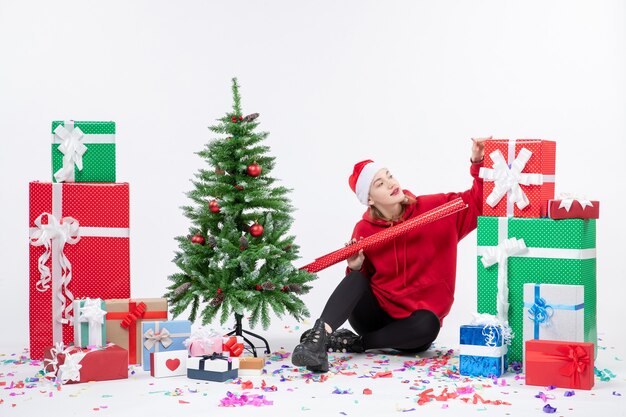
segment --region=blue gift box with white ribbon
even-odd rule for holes
[[[472,376],[498,377],[506,371],[508,365],[507,360],[507,346],[504,342],[502,332],[499,326],[485,325],[462,325],[460,328],[460,361],[459,370],[461,375]]]
[[[580,342],[584,342],[584,285],[570,285],[527,283],[524,286],[524,307],[523,340],[550,340]]]
[[[142,354],[143,360],[143,369],[147,371],[151,370],[150,359],[150,353],[167,351],[186,350],[184,343],[185,340],[190,337],[191,331],[191,322],[188,320],[175,320],[171,321],[144,321],[142,324],[142,330],[143,350]]]

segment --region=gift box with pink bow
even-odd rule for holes
[[[189,356],[196,357],[207,355],[211,355],[215,353],[219,354],[222,353],[222,348],[223,338],[222,334],[214,330],[205,327],[201,327],[192,333],[190,337],[183,342],[188,351]]]
[[[142,355],[143,369],[150,372],[151,367],[150,354],[154,352],[173,351],[186,351],[184,341],[191,335],[191,322],[188,320],[175,320],[171,321],[148,321],[142,323],[143,351]]]
[[[572,219],[576,218],[581,219],[599,219],[599,201],[594,200],[590,200],[585,197],[568,194],[561,194],[558,199],[549,200],[548,205],[548,217],[555,219]]]
[[[528,340],[525,344],[525,381],[527,385],[548,386],[555,386],[561,388],[583,389],[588,390],[594,386],[594,344],[586,342],[574,342],[539,340]]]

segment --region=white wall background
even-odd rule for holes
[[[27,234],[28,181],[51,179],[49,122],[60,119],[117,121],[117,180],[131,183],[132,296],[161,296],[174,267],[171,261],[176,246],[173,236],[187,233],[188,224],[178,207],[187,203],[184,193],[202,162],[195,154],[210,138],[207,127],[231,107],[230,78],[239,77],[245,113],[260,112],[261,129],[271,132],[267,143],[278,162],[273,174],[294,191],[290,196],[296,209],[293,230],[301,247],[301,265],[343,245],[363,210],[346,184],[354,162],[369,157],[388,164],[404,186],[419,194],[463,190],[471,185],[468,169],[471,136],[556,139],[557,143],[557,192],[579,192],[602,202],[598,233],[598,331],[616,333],[623,306],[625,272],[623,239],[626,234],[623,185],[626,130],[626,13],[623,1],[344,1],[340,2],[258,1],[0,1],[0,164],[3,179],[0,200],[0,315],[5,333],[0,346],[28,346]],[[455,340],[458,325],[467,321],[476,304],[475,231],[459,245],[457,299],[440,337]],[[315,316],[343,273],[343,265],[322,271],[306,301]],[[626,335],[613,335],[624,348]]]

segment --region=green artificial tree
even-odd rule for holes
[[[222,137],[211,140],[199,154],[211,167],[199,170],[192,181],[194,188],[186,194],[194,204],[182,207],[184,214],[191,222],[188,235],[176,237],[179,247],[173,261],[180,270],[168,278],[172,282],[165,296],[169,299],[172,314],[178,316],[190,307],[190,320],[195,321],[199,314],[203,324],[211,323],[219,313],[221,325],[234,316],[239,327],[237,334],[241,335],[241,317],[249,315],[251,328],[260,322],[265,330],[269,326],[271,310],[279,317],[288,313],[298,320],[310,315],[300,296],[310,290],[310,283],[316,276],[291,265],[298,257],[298,247],[288,232],[292,223],[291,213],[293,209],[287,196],[290,190],[277,184],[271,175],[275,159],[268,155],[269,147],[262,144],[268,136],[268,132],[257,132],[258,112],[243,116],[240,102],[239,87],[235,77],[232,81],[233,109],[208,129]]]

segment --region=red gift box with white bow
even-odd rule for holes
[[[548,205],[548,217],[554,219],[599,219],[599,201],[589,200],[583,197],[565,195],[560,197],[559,199],[549,200]]]
[[[546,386],[553,386],[565,388],[590,390],[594,384],[594,344],[587,342],[574,342],[539,340],[527,340],[525,347],[525,381],[527,385]]]
[[[510,140],[499,139],[485,141],[484,151],[485,157],[483,166],[480,170],[479,175],[483,180],[483,216],[537,218],[546,217],[548,200],[554,199],[555,179],[555,172],[556,142],[536,139],[524,139]]]
[[[130,293],[129,206],[129,185],[124,183],[46,183],[36,181],[29,184],[29,226],[30,230],[29,281],[29,304],[30,356],[34,359],[42,359],[45,348],[60,342],[67,345],[74,341],[72,301],[81,298],[128,298]]]
[[[55,348],[47,348],[44,353],[44,372],[48,378],[56,377],[63,384],[81,383],[93,381],[100,381],[122,379],[128,379],[128,351],[114,344],[109,344],[103,347],[89,349],[70,346],[66,348],[59,343]]]

